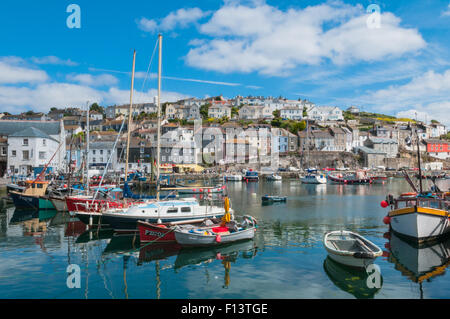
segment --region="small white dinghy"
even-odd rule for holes
[[[349,266],[361,268],[364,268],[373,263],[376,258],[382,255],[382,250],[374,244],[360,235],[349,231],[332,231],[324,235],[324,245],[330,257],[337,262]]]
[[[215,225],[199,227],[193,227],[192,225],[178,226],[174,229],[175,238],[178,244],[182,246],[213,246],[235,242],[237,241],[253,239],[256,231],[256,220],[250,216],[247,215],[243,216],[244,221],[241,223],[237,223],[234,219],[223,226],[219,225]]]

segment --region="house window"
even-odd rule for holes
[[[6,148],[7,149],[6,147],[2,147],[1,150],[1,154],[2,156],[6,156],[7,154]]]
[[[94,155],[96,154],[96,150],[91,151],[93,152],[93,156]]]
[[[28,146],[28,139],[23,139],[23,144],[24,146]]]
[[[39,152],[39,159],[45,159],[46,157],[46,152]]]
[[[12,157],[16,157],[16,151],[14,150],[12,150]]]
[[[46,146],[46,139],[43,139],[42,143],[43,141],[43,146]]]
[[[103,150],[100,150],[100,155],[103,155]]]
[[[29,160],[29,151],[27,150],[25,151],[23,151],[23,160]]]

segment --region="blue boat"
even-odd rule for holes
[[[261,198],[263,202],[284,202],[288,199],[287,198],[286,196],[277,196],[265,195]]]
[[[259,179],[258,172],[254,171],[246,171],[246,173],[244,177],[244,180],[249,181],[259,181]]]

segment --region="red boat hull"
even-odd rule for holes
[[[154,241],[160,243],[172,243],[176,242],[175,235],[173,229],[163,224],[152,224],[144,222],[139,221],[138,226],[140,237],[140,242],[152,242]]]
[[[103,209],[114,208],[123,208],[125,207],[124,203],[107,200],[99,199],[93,200],[88,198],[70,197],[66,197],[66,202],[69,212],[74,212],[78,211],[85,212],[99,212]]]

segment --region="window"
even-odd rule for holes
[[[16,151],[14,150],[12,150],[12,155],[11,153],[12,157],[16,157]]]
[[[93,152],[93,156],[94,155],[96,154],[96,150],[91,151]]]
[[[173,208],[168,208],[167,213],[177,213],[178,212],[178,208],[172,207]]]
[[[103,150],[100,150],[100,155],[103,155]]]
[[[46,157],[46,152],[39,152],[39,159],[45,159]]]
[[[191,207],[182,207],[181,210],[181,212],[191,212]]]
[[[46,139],[43,139],[42,143],[43,141],[43,146],[46,146]]]
[[[28,146],[28,139],[23,139],[23,144],[24,146]]]
[[[0,155],[5,156],[7,155],[7,148],[5,147],[1,147],[1,154]]]
[[[23,151],[23,160],[29,160],[29,151],[27,150],[25,151]]]

